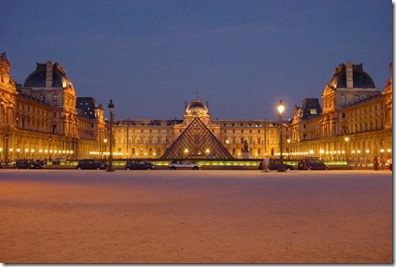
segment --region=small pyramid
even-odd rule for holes
[[[233,159],[232,155],[228,151],[215,136],[198,117],[196,117],[165,152],[161,157],[161,159],[180,159],[184,158],[195,159]]]

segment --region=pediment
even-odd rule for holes
[[[327,86],[326,87],[323,92],[322,95],[322,97],[331,96],[329,95],[334,95],[336,91],[336,89],[332,89],[331,87]]]

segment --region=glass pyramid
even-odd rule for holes
[[[165,152],[161,157],[161,159],[182,159],[186,158],[191,159],[233,159],[232,155],[228,151],[215,136],[197,116]]]

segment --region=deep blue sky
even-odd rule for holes
[[[294,106],[300,106],[303,99],[309,97],[320,98],[326,84],[331,79],[334,68],[348,60],[356,64],[363,63],[365,71],[373,78],[377,88],[382,90],[390,74],[388,66],[392,59],[392,2],[387,0],[271,0],[205,1],[201,0],[123,1],[85,0],[81,1],[49,0],[0,0],[0,52],[5,52],[12,65],[11,74],[18,83],[23,83],[27,76],[35,70],[36,62],[43,63],[49,60],[58,62],[66,69],[67,75],[73,83],[78,96],[93,97],[107,108],[108,101],[112,98],[116,108],[116,119],[164,119],[183,118],[185,102],[195,98],[196,90],[203,101],[209,101],[209,109],[213,119],[276,119],[276,106],[280,98],[287,105],[285,117],[291,117]]]

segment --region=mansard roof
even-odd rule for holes
[[[87,117],[91,119],[92,119],[96,118],[95,109],[97,108],[95,99],[92,97],[78,97],[76,103],[76,108],[80,116],[81,115]]]
[[[30,87],[35,88],[33,87],[41,88],[46,87],[46,68],[47,64],[52,64],[53,74],[52,83],[52,87],[58,87],[65,88],[72,84],[71,82],[66,75],[66,72],[64,68],[58,63],[53,63],[49,61],[48,62],[43,64],[39,63],[36,64],[36,70],[31,73],[26,79],[24,83],[24,87]]]
[[[318,116],[322,113],[322,107],[320,106],[319,99],[317,98],[305,98],[302,103],[301,111],[302,109],[301,119],[309,119]]]
[[[332,89],[343,88],[347,88],[347,71],[348,65],[352,65],[353,88],[375,88],[374,82],[370,75],[363,71],[363,64],[359,64],[355,65],[349,62],[346,64],[341,64],[334,70],[332,78],[328,84]]]

